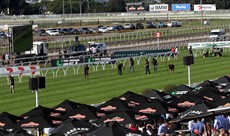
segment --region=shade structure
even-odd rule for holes
[[[11,129],[16,128],[15,122],[16,123],[24,118],[20,117],[19,117],[15,115],[11,114],[7,112],[4,112],[0,114],[0,128],[7,129]]]
[[[108,112],[112,112],[125,111],[129,111],[130,109],[130,108],[126,102],[117,98],[113,98],[109,100],[102,104],[97,107],[98,109]]]
[[[115,126],[101,127],[98,129],[90,133],[86,134],[86,136],[145,136],[145,135],[139,132],[130,130],[130,129],[116,125]]]
[[[0,136],[7,136],[5,135],[9,134],[9,132],[5,130],[1,129],[0,130]]]
[[[153,100],[150,102],[148,102],[139,106],[134,107],[133,110],[133,111],[141,113],[148,114],[156,115],[170,113],[178,113],[182,109],[174,105],[158,100]]]
[[[199,102],[201,101],[205,101],[205,99],[193,93],[189,92],[187,92],[187,93],[183,95],[179,98],[172,101],[171,104],[175,105],[179,107],[185,108],[187,109],[194,106]]]
[[[201,88],[196,94],[201,97],[215,103],[217,103],[222,99],[218,93],[218,92],[214,90],[216,89],[212,89],[211,87],[203,87],[205,88]]]
[[[182,84],[178,86],[177,86],[173,89],[170,91],[169,90],[169,94],[173,95],[174,96],[179,97],[187,93],[188,92],[192,92],[193,94],[194,90],[192,87],[190,87]]]
[[[28,133],[24,130],[20,129],[16,130],[14,130],[8,134],[4,136],[35,136],[33,135]]]
[[[230,90],[230,77],[226,76],[222,76],[224,77],[221,77],[213,81],[214,82],[219,84],[224,88],[221,88],[221,91],[226,92],[228,92],[229,94]]]
[[[64,113],[60,111],[59,111],[49,108],[42,106],[39,105],[38,107],[34,108],[27,112],[21,115],[21,117],[26,118],[32,116],[40,116],[41,114],[45,116],[49,116],[56,117],[60,116]]]
[[[176,99],[176,97],[172,95],[168,94],[164,92],[161,92],[157,90],[152,90],[144,94],[144,96],[149,97],[151,99],[158,99],[165,102],[169,102],[173,100],[174,99]]]
[[[127,91],[127,92],[118,97],[120,99],[124,101],[128,104],[129,107],[133,107],[141,105],[143,103],[145,103],[150,101],[152,100],[148,97],[141,95],[135,93],[130,91]]]
[[[139,124],[143,122],[146,122],[153,119],[153,116],[151,116],[144,114],[131,111],[127,111],[125,112],[118,112],[112,113],[102,118],[95,121],[95,123],[100,124],[104,124],[112,122],[118,122],[120,124]]]
[[[185,120],[189,120],[198,118],[203,117],[209,116],[213,114],[214,113],[208,112],[209,109],[216,108],[217,106],[217,105],[210,103],[206,102],[202,102],[190,108],[184,112],[182,113],[172,120],[172,122],[179,122]]]
[[[215,87],[219,86],[219,84],[212,81],[206,80],[196,86],[196,88],[197,88],[200,89],[198,88],[211,87]]]
[[[60,124],[62,123],[62,119],[61,121],[60,118],[53,117],[49,116],[45,116],[39,115],[41,116],[31,116],[22,120],[15,124],[19,127],[22,128],[37,128],[41,129],[46,128],[55,127]]]
[[[100,110],[95,107],[91,106],[88,106],[84,108],[75,109],[71,111],[70,111],[62,116],[62,117],[64,120],[69,119],[74,119],[87,121],[97,119],[102,117],[106,115],[106,113],[105,112]]]
[[[67,112],[68,112],[74,109],[85,107],[88,105],[84,104],[83,104],[75,102],[68,100],[64,100],[64,101],[57,105],[52,108],[53,109],[60,111]]]
[[[52,131],[51,130],[50,136],[63,136],[61,135],[70,136],[76,136],[86,133],[90,132],[98,128],[98,127],[95,126],[87,122],[80,121],[75,119],[71,119],[67,120],[60,125]]]
[[[230,106],[230,96],[223,98],[218,101],[219,102],[221,106]]]

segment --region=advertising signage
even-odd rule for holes
[[[149,11],[168,11],[168,4],[155,4],[153,5],[149,5]]]
[[[172,11],[190,11],[190,4],[172,4]]]
[[[136,6],[138,5],[131,5],[129,6],[128,7],[128,11],[145,11],[146,10],[144,6],[142,5]]]
[[[194,5],[194,11],[215,11],[216,9],[216,5],[214,4],[205,4],[199,5],[201,4],[197,5]]]

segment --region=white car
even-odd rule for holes
[[[60,35],[59,31],[56,29],[48,29],[46,32],[47,34],[51,36],[55,36]]]
[[[105,33],[109,32],[109,29],[106,27],[101,27],[97,30],[100,31],[98,32]]]
[[[133,28],[132,24],[127,23],[127,24],[124,25],[124,29],[132,29]]]

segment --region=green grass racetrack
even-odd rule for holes
[[[161,62],[158,57],[158,72],[153,74],[153,67],[154,66],[150,65],[151,74],[146,75],[144,71],[144,62],[145,58],[143,58],[138,66],[135,60],[135,73],[128,73],[128,63],[126,62],[124,75],[117,75],[117,69],[112,69],[111,65],[107,65],[104,71],[100,65],[98,71],[93,71],[92,65],[90,66],[89,79],[84,79],[83,70],[81,67],[78,75],[73,75],[73,71],[69,70],[66,77],[60,71],[57,78],[53,78],[50,72],[46,78],[46,88],[38,92],[39,98],[39,105],[50,107],[52,107],[58,104],[67,99],[77,102],[83,103],[90,104],[100,103],[108,100],[114,97],[118,96],[127,91],[133,91],[137,93],[141,93],[144,89],[149,88],[163,90],[164,86],[170,84],[178,85],[183,84],[188,84],[187,67],[183,65],[183,56],[187,55],[187,50],[181,50],[178,59],[174,59],[166,60],[166,62]],[[5,77],[0,79],[0,113],[5,111],[16,115],[20,115],[29,110],[35,107],[35,93],[32,93],[29,89],[28,81],[29,83],[28,77],[23,77],[22,83],[18,83],[18,79],[19,78],[15,77],[15,82],[16,94],[9,94],[9,87]],[[210,79],[214,79],[225,75],[229,75],[230,71],[230,51],[224,52],[222,57],[211,57],[205,58],[199,57],[195,57],[195,64],[191,66],[191,83],[197,83],[206,80]],[[175,65],[175,73],[171,74],[167,72],[166,66],[171,63]]]

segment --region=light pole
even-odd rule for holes
[[[80,12],[80,18],[82,15],[82,6],[83,2],[87,1],[88,5],[87,4],[89,10],[89,0],[82,0],[84,1],[80,0],[79,4]]]
[[[203,9],[202,4],[202,0],[200,0],[201,12],[201,26],[203,23]]]
[[[70,0],[70,12],[72,15],[72,0]]]
[[[65,5],[64,0],[63,1],[63,22],[65,19]]]

